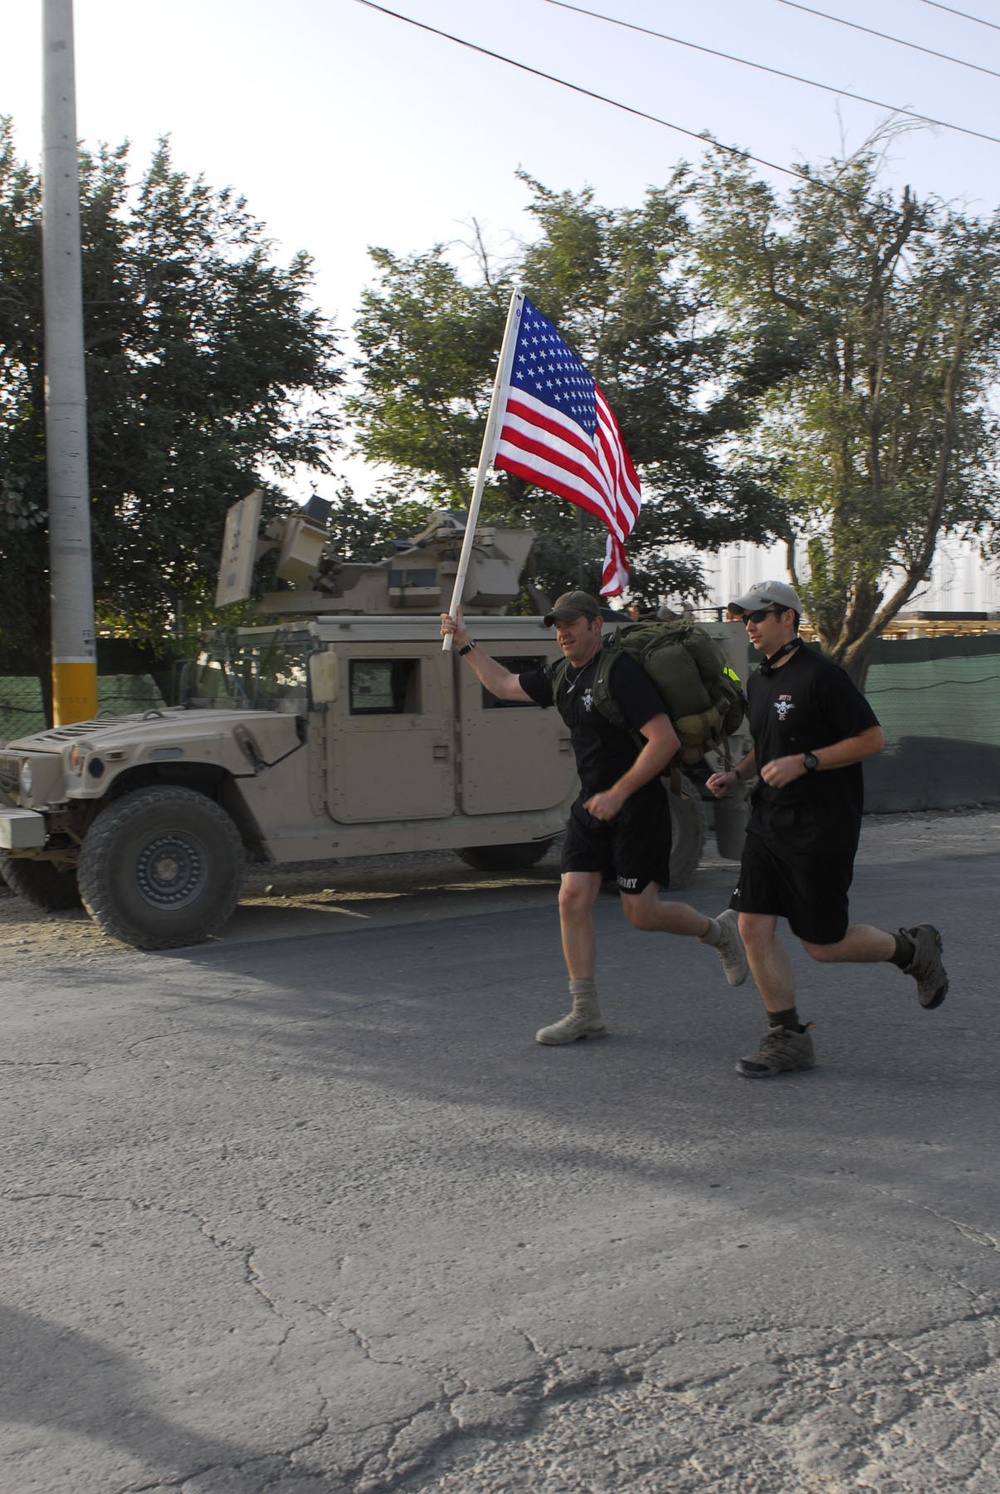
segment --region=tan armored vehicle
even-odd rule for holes
[[[366,855],[451,849],[476,868],[512,871],[540,860],[562,828],[578,784],[568,735],[556,711],[498,702],[440,641],[438,614],[447,607],[462,535],[461,522],[442,514],[405,550],[377,567],[343,564],[327,554],[325,526],[305,513],[272,527],[282,575],[298,587],[265,599],[265,609],[296,615],[268,626],[221,633],[184,672],[180,705],[53,728],[0,748],[0,871],[14,892],[49,911],[82,903],[106,933],[143,949],[195,943],[221,928],[237,904],[245,862],[298,863]],[[553,636],[539,618],[500,615],[515,596],[532,537],[522,532],[478,531],[463,605],[483,646],[515,670],[559,655]],[[701,796],[690,785],[686,797],[673,798],[676,837],[671,872],[680,886],[697,867],[706,830]],[[719,634],[732,636],[737,661],[746,659],[742,630],[720,625]],[[246,533],[235,547],[247,555]]]

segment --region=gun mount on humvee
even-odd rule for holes
[[[222,601],[247,594],[254,558],[276,547],[278,576],[289,588],[264,597],[260,609],[276,618],[270,626],[220,630],[183,670],[180,705],[56,727],[5,745],[0,754],[0,871],[16,894],[49,911],[83,903],[104,932],[143,949],[196,943],[221,928],[237,904],[246,860],[286,864],[390,853],[452,849],[477,869],[512,871],[539,861],[563,827],[578,784],[568,734],[557,712],[497,701],[441,642],[438,615],[447,609],[464,532],[460,516],[437,513],[423,532],[377,565],[359,565],[339,559],[330,549],[324,517],[313,508],[274,522],[258,542],[259,501],[241,513],[242,532],[230,535],[219,582]],[[527,532],[485,528],[477,531],[463,604],[483,645],[510,668],[523,669],[559,656],[558,646],[539,616],[510,616],[533,537]],[[704,808],[696,788],[671,800],[674,817],[673,884],[682,885],[698,865],[705,834]],[[737,661],[746,660],[742,631],[722,624]]]

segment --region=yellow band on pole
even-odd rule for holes
[[[97,689],[97,667],[95,662],[54,662],[52,668],[53,702],[53,724],[57,726],[96,718],[98,708]]]

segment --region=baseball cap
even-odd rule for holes
[[[777,606],[782,609],[792,609],[801,617],[804,608],[796,591],[787,583],[773,580],[755,583],[741,596],[728,604],[730,611],[750,612],[769,605]]]
[[[601,604],[595,597],[581,590],[575,590],[566,593],[559,597],[554,605],[543,619],[546,626],[552,626],[555,621],[573,622],[583,615],[593,619],[602,616]]]

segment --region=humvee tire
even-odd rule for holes
[[[668,792],[672,827],[672,841],[670,863],[670,891],[680,889],[690,884],[696,872],[703,852],[707,831],[704,808],[696,786],[682,774],[679,779],[683,795],[675,795],[672,791]]]
[[[245,859],[243,844],[233,821],[215,802],[198,792],[182,787],[142,788],[111,802],[98,815],[82,843],[78,871],[79,888],[86,909],[106,934],[140,949],[166,948],[200,942],[225,925],[238,901]]]
[[[462,848],[456,853],[464,863],[478,870],[504,872],[530,868],[543,858],[553,844],[554,837],[538,841]]]
[[[0,878],[14,894],[33,906],[48,912],[66,911],[80,906],[81,900],[75,867],[64,869],[49,861],[0,855]]]

